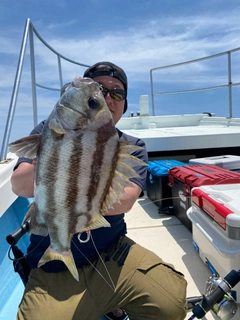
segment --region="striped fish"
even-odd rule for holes
[[[46,121],[41,134],[36,134],[17,140],[9,145],[9,150],[19,156],[37,160],[35,183],[35,200],[31,206],[25,218],[31,217],[29,233],[45,236],[49,234],[50,240],[50,245],[40,260],[38,267],[52,260],[62,260],[77,281],[79,279],[78,272],[70,248],[73,234],[102,227],[111,227],[103,215],[115,203],[119,202],[119,197],[123,196],[125,187],[134,186],[128,179],[138,175],[132,167],[139,165],[147,165],[143,162],[130,154],[141,147],[127,145],[126,141],[120,143],[111,114],[106,104],[99,85],[91,79],[77,77],[71,83],[56,105]]]

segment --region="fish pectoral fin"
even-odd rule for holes
[[[110,223],[100,214],[99,213],[97,218],[98,219],[96,219],[85,227],[78,231],[79,232],[81,232],[89,230],[97,229],[103,227],[111,227]]]
[[[23,220],[23,222],[29,218],[31,218],[35,213],[35,202],[33,202],[29,205],[29,209],[26,214]]]
[[[38,267],[40,267],[46,263],[53,260],[59,260],[64,262],[69,271],[76,280],[79,281],[79,276],[73,256],[71,251],[70,250],[63,253],[60,253],[48,247],[41,259],[40,259],[38,263]]]
[[[58,137],[63,136],[66,132],[64,128],[62,127],[61,123],[60,123],[55,119],[51,119],[49,122],[48,126],[52,133],[54,137]]]
[[[10,152],[14,153],[19,157],[25,157],[31,159],[32,159],[36,158],[41,138],[41,135],[39,134],[35,134],[27,137],[22,138],[13,142],[9,144],[9,148]]]

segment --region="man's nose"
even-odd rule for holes
[[[105,98],[105,102],[106,102],[108,106],[113,105],[113,100],[109,93],[109,91],[106,96],[103,98]]]

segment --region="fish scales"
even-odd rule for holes
[[[58,144],[55,141],[48,139],[49,144],[42,144],[39,157],[38,157],[36,181],[35,192],[35,215],[44,221],[47,226],[48,231],[51,238],[51,248],[54,250],[66,251],[68,245],[66,235],[68,234],[67,223],[68,216],[64,214],[64,210],[62,210],[62,205],[65,201],[65,194],[66,188],[65,183],[67,175],[67,167],[68,163],[64,163],[64,171],[59,164],[63,157],[63,152],[68,152],[68,148],[59,148]]]
[[[56,105],[46,121],[41,134],[20,139],[10,144],[9,149],[20,157],[36,158],[37,162],[35,182],[35,201],[31,206],[25,218],[31,216],[30,228],[29,232],[45,236],[49,233],[50,245],[39,262],[38,267],[52,260],[62,260],[77,281],[78,273],[71,251],[71,242],[73,234],[101,227],[110,227],[109,223],[103,217],[104,213],[115,204],[124,193],[124,187],[133,186],[129,179],[134,176],[138,176],[133,167],[139,165],[147,165],[130,154],[141,147],[129,146],[126,141],[120,143],[111,114],[106,104],[99,85],[91,79],[76,77]]]

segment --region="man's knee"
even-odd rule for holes
[[[136,305],[141,306],[148,306],[141,309],[145,311],[150,315],[149,319],[168,319],[181,320],[185,318],[186,314],[186,292],[187,282],[182,274],[174,269],[174,267],[164,262],[158,257],[150,252],[149,252],[138,268],[132,280],[132,284],[135,289],[135,297],[140,298],[135,301]]]

